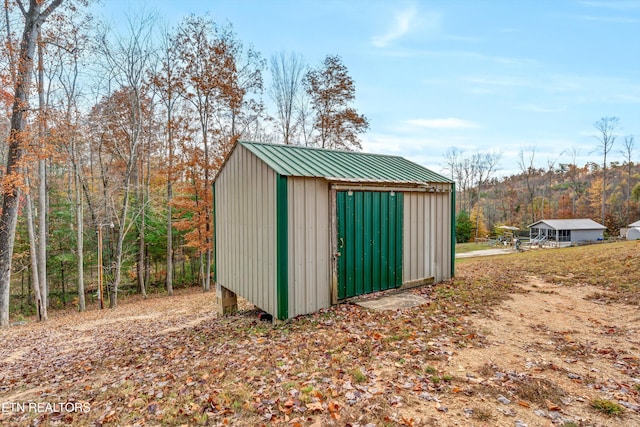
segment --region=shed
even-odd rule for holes
[[[452,181],[402,157],[274,144],[239,142],[234,147],[214,179],[214,202],[215,258],[214,271],[219,307],[224,312],[232,309],[237,294],[281,320],[310,313],[355,296],[395,288],[439,282],[451,277],[454,271],[455,231],[455,188]]]
[[[574,244],[585,242],[603,240],[603,233],[606,227],[590,219],[551,219],[547,220],[543,219],[529,225],[530,235],[530,242],[534,244],[548,242]]]
[[[627,240],[639,240],[640,238],[640,220],[635,222],[628,225],[625,236]]]

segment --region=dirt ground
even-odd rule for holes
[[[617,304],[606,304],[584,298],[602,289],[584,285],[568,287],[543,282],[534,277],[528,277],[529,283],[523,287],[526,293],[514,294],[512,298],[495,309],[492,317],[472,316],[468,320],[486,339],[484,346],[454,350],[445,367],[454,376],[468,379],[474,390],[472,396],[445,396],[436,405],[446,405],[451,416],[445,418],[432,411],[431,420],[434,425],[465,425],[525,426],[577,425],[594,426],[640,426],[640,402],[634,399],[640,386],[639,356],[640,352],[640,310],[636,307]],[[551,382],[562,390],[562,408],[540,395],[545,404],[533,405],[513,398],[508,392],[515,389],[520,379],[530,382],[534,379],[541,379],[539,386],[543,387]],[[590,406],[591,400],[597,398],[619,401],[627,408],[624,418],[609,417],[594,413]],[[468,420],[469,407],[485,412],[490,419],[485,422]]]
[[[490,316],[475,314],[463,320],[466,328],[478,331],[473,343],[462,348],[444,336],[426,345],[439,348],[444,356],[431,364],[451,384],[437,392],[429,391],[403,403],[401,420],[391,417],[387,425],[482,426],[640,426],[640,403],[636,400],[640,390],[640,311],[638,307],[600,302],[585,297],[601,290],[587,285],[567,287],[543,282],[530,276],[522,291],[495,308]],[[199,291],[188,291],[171,298],[159,297],[129,303],[114,311],[93,310],[83,313],[58,313],[46,324],[30,323],[0,331],[0,403],[42,400],[50,396],[60,396],[63,386],[75,390],[78,399],[82,400],[81,390],[105,390],[108,375],[119,375],[121,356],[109,356],[114,347],[133,345],[141,336],[151,342],[169,334],[179,339],[186,332],[215,321],[214,297],[206,298]],[[621,403],[626,409],[622,417],[610,417],[594,411],[589,405],[593,398],[607,399]],[[393,373],[394,365],[371,359],[372,376],[396,378]],[[16,421],[15,414],[3,410],[0,414],[0,424],[9,425]],[[78,363],[86,359],[93,368],[85,375],[77,376]],[[103,416],[96,424],[128,425],[123,421]],[[62,368],[73,361],[73,372],[68,373]],[[247,310],[253,308],[243,301],[240,308]],[[110,407],[94,409],[109,414]],[[47,379],[38,385],[38,374]],[[332,425],[345,425],[335,420]],[[35,347],[39,339],[43,346]],[[315,426],[324,424],[316,420]]]

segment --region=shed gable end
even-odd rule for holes
[[[277,241],[276,182],[277,174],[271,168],[249,151],[240,146],[236,148],[228,158],[215,180],[216,251],[216,279],[220,285],[242,296],[269,313],[277,314],[277,290],[276,286],[277,260]]]

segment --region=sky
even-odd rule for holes
[[[571,162],[570,151],[578,150],[577,163],[601,162],[594,123],[602,117],[615,116],[621,120],[611,158],[621,161],[624,136],[637,135],[635,162],[640,161],[640,56],[637,51],[640,32],[640,0],[434,0],[430,1],[354,0],[105,0],[99,11],[108,20],[121,23],[127,13],[137,13],[143,6],[171,24],[178,24],[185,15],[206,13],[218,23],[231,23],[240,41],[257,49],[267,59],[279,51],[300,53],[311,67],[318,67],[327,55],[340,55],[356,86],[355,108],[369,119],[370,129],[361,136],[363,151],[403,156],[438,172],[444,172],[446,152],[454,148],[468,155],[478,152],[501,153],[498,175],[517,173],[519,152],[535,150],[535,166]],[[271,73],[263,74],[267,85]]]

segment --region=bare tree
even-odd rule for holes
[[[531,223],[535,222],[535,211],[534,207],[535,191],[535,187],[533,181],[536,171],[534,166],[535,152],[535,148],[528,149],[526,153],[524,149],[521,148],[519,152],[519,157],[518,164],[521,171],[524,176],[528,194],[529,203],[531,211]]]
[[[87,183],[82,170],[82,157],[79,152],[82,145],[79,129],[80,115],[78,111],[78,100],[79,96],[78,83],[80,59],[80,52],[86,52],[88,40],[74,32],[71,38],[71,49],[66,50],[66,58],[60,55],[61,70],[58,76],[63,95],[61,101],[62,106],[66,107],[61,118],[62,126],[65,130],[65,135],[62,139],[62,144],[66,149],[70,166],[73,176],[73,198],[72,202],[75,206],[77,267],[78,273],[77,281],[78,301],[78,311],[85,311],[86,307],[85,296],[84,271],[84,207],[82,189],[87,189]]]
[[[445,157],[447,164],[446,169],[451,175],[451,179],[457,183],[457,187],[460,191],[461,197],[458,198],[458,204],[461,206],[459,210],[468,212],[466,201],[468,194],[468,182],[465,178],[464,160],[462,151],[454,147],[446,151]]]
[[[542,194],[542,215],[545,216],[545,202],[548,202],[547,207],[550,211],[551,207],[551,195],[552,191],[553,179],[555,175],[556,169],[555,169],[558,158],[554,159],[547,159],[547,164],[546,177],[548,179],[543,187]],[[549,199],[547,201],[547,190],[549,195]]]
[[[612,116],[607,117],[603,117],[594,123],[594,126],[599,133],[593,136],[598,140],[598,149],[603,156],[603,178],[602,195],[601,218],[601,223],[605,224],[606,206],[607,180],[607,157],[612,149],[617,136],[615,132],[619,129],[619,118]]]
[[[176,70],[178,59],[176,44],[168,29],[164,29],[162,36],[161,47],[159,53],[159,69],[154,72],[152,78],[152,84],[157,93],[164,108],[165,122],[164,121],[167,155],[167,223],[166,288],[169,295],[173,295],[173,255],[173,211],[172,207],[173,199],[173,187],[175,176],[175,139],[176,129],[179,121],[176,117],[176,110],[182,83]]]
[[[579,155],[580,151],[576,146],[571,148],[565,152],[571,157],[571,162],[568,167],[569,169],[568,173],[570,180],[570,184],[572,191],[572,216],[576,216],[576,204],[577,200],[584,192],[586,188],[586,183],[578,180],[578,172],[577,159]]]
[[[4,193],[2,212],[0,216],[0,327],[9,327],[9,304],[11,269],[19,200],[20,196],[20,178],[21,160],[24,148],[25,130],[26,125],[25,114],[28,110],[35,50],[39,30],[54,10],[61,4],[63,0],[52,0],[48,2],[40,0],[29,0],[28,9],[22,0],[15,1],[24,17],[24,24],[16,68],[14,91],[14,100],[12,109],[9,148],[3,189]]]
[[[357,149],[361,148],[358,135],[366,131],[369,126],[367,118],[348,105],[355,100],[355,85],[353,80],[349,75],[346,67],[339,56],[327,56],[320,68],[308,71],[304,79],[304,86],[311,99],[311,104],[315,114],[314,128],[318,132],[317,139],[318,145],[323,148],[341,149]]]
[[[121,203],[113,215],[118,223],[115,256],[115,273],[109,294],[111,308],[117,307],[117,295],[120,282],[123,257],[123,245],[126,234],[132,224],[129,218],[130,199],[133,194],[132,183],[134,179],[139,156],[144,137],[144,125],[147,124],[145,106],[145,78],[150,70],[152,55],[152,30],[155,19],[155,15],[150,14],[128,18],[128,35],[110,37],[109,33],[101,34],[98,46],[108,78],[109,85],[115,84],[118,89],[110,96],[106,97],[103,106],[107,117],[112,117],[112,124],[118,128],[110,130],[119,136],[113,149],[125,166],[121,176],[122,182]],[[125,114],[121,114],[124,108]]]
[[[78,137],[78,126],[79,114],[77,101],[78,93],[78,62],[80,52],[87,43],[87,36],[91,23],[90,15],[73,3],[87,5],[81,0],[69,0],[64,10],[58,9],[50,19],[55,22],[55,27],[39,30],[37,46],[37,71],[34,75],[37,83],[38,106],[34,132],[35,140],[31,145],[28,154],[33,162],[38,165],[33,171],[38,173],[33,176],[35,184],[27,198],[31,200],[31,195],[36,195],[37,207],[28,218],[29,223],[37,219],[37,223],[27,224],[31,230],[39,234],[29,241],[36,245],[30,252],[37,253],[39,274],[37,276],[41,287],[45,311],[48,297],[47,250],[49,243],[49,221],[50,167],[59,157],[55,155],[57,147],[63,147],[67,152],[70,170],[74,170],[73,157],[78,155],[74,146]],[[78,279],[78,300],[80,309],[84,310],[84,299],[82,247],[82,224],[76,224],[77,235]],[[71,193],[74,173],[69,174],[68,198],[70,203],[74,203]],[[39,312],[41,319],[46,318],[46,311]]]
[[[304,63],[303,57],[299,54],[292,52],[287,55],[284,51],[274,54],[271,58],[271,65],[272,85],[270,90],[270,94],[276,105],[277,113],[276,124],[283,137],[283,142],[288,145],[292,143],[291,139],[295,134],[297,122],[294,119],[295,107],[295,103],[298,98],[302,88],[302,82],[306,67]]]
[[[478,237],[481,213],[481,198],[483,186],[487,185],[496,171],[501,155],[498,153],[474,153],[470,155],[464,155],[462,151],[452,148],[446,152],[447,165],[446,169],[451,173],[452,180],[456,181],[458,187],[461,191],[460,211],[464,211],[468,213],[476,206],[477,211],[475,229],[475,237]],[[475,186],[475,199],[473,192]]]
[[[479,201],[482,188],[491,178],[495,172],[501,155],[497,153],[474,153],[466,156],[462,151],[453,148],[447,152],[446,156],[447,160],[447,170],[451,173],[453,181],[456,181],[461,194],[460,209],[470,213],[473,205]]]
[[[54,101],[59,107],[58,114],[52,116],[53,126],[56,126],[57,142],[65,151],[71,178],[69,186],[74,188],[69,190],[69,203],[75,206],[76,251],[77,273],[78,311],[86,310],[85,297],[84,274],[84,210],[83,189],[87,200],[87,207],[92,211],[91,200],[88,196],[88,184],[83,172],[84,157],[81,151],[86,142],[81,134],[81,127],[82,118],[78,106],[78,102],[81,97],[79,79],[80,70],[83,65],[82,58],[88,51],[87,24],[92,21],[85,16],[79,16],[69,25],[74,28],[66,34],[65,45],[59,45],[55,55],[58,63],[55,77],[60,89]]]
[[[632,187],[631,183],[632,179],[633,157],[635,146],[634,135],[626,135],[624,138],[624,147],[621,151],[624,157],[626,165],[627,171],[626,188],[626,192],[625,199],[626,197],[625,212],[625,220],[627,223],[630,221],[631,199],[632,201],[631,194]]]
[[[47,290],[41,288],[41,281],[39,277],[38,258],[38,248],[36,243],[36,239],[34,225],[33,210],[31,196],[28,191],[25,198],[26,200],[27,226],[29,242],[30,254],[31,278],[36,308],[36,316],[39,321],[47,320],[47,308],[42,295]],[[26,183],[29,186],[29,170],[24,170]]]
[[[296,118],[295,125],[299,130],[301,138],[301,142],[306,146],[312,145],[313,125],[313,113],[310,100],[310,97],[306,91],[301,91],[295,102],[295,106]]]
[[[221,99],[223,107],[216,116],[220,130],[229,129],[221,134],[226,135],[219,147],[218,157],[220,162],[229,153],[235,142],[250,131],[252,125],[263,115],[264,105],[262,101],[263,83],[262,73],[266,66],[266,62],[259,51],[249,44],[246,48],[233,31],[229,25],[220,35],[226,46],[229,58],[232,62],[228,66],[233,71],[231,75],[231,85]]]
[[[475,166],[477,181],[476,180],[478,193],[477,198],[478,207],[480,208],[480,203],[482,191],[482,187],[489,182],[493,175],[496,171],[502,154],[496,153],[477,153],[472,156],[472,162]],[[480,215],[476,215],[476,237],[478,237]]]
[[[47,274],[47,257],[48,229],[47,216],[48,212],[47,195],[47,158],[46,154],[48,145],[46,135],[48,128],[48,107],[45,95],[44,80],[44,44],[42,38],[41,28],[38,32],[37,56],[38,60],[37,73],[38,111],[38,144],[40,151],[38,158],[38,207],[37,211],[38,227],[37,251],[38,265],[38,278],[43,306],[41,320],[46,320],[48,316],[46,310],[49,305],[48,301],[49,297]]]

